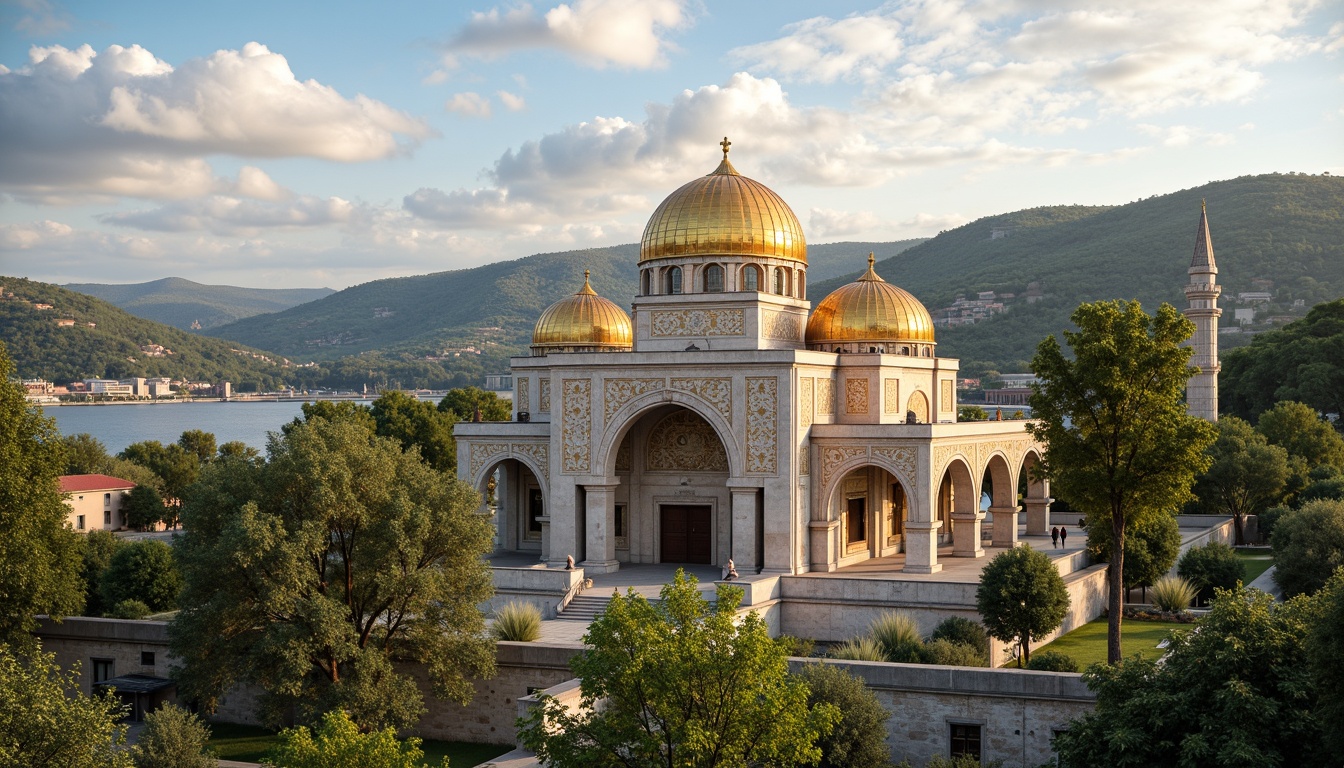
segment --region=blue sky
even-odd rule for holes
[[[891,3],[703,3],[680,0],[576,0],[568,4],[67,2],[20,0],[0,3],[0,272],[53,282],[137,282],[169,276],[252,287],[347,286],[373,279],[456,269],[538,253],[636,241],[656,203],[681,184],[715,168],[723,135],[731,137],[736,168],[774,187],[793,207],[811,243],[927,236],[985,215],[1050,204],[1115,204],[1242,175],[1271,172],[1344,173],[1344,12],[1325,0],[1113,0],[1073,4],[1047,0],[925,0]]]

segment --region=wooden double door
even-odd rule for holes
[[[713,560],[711,526],[712,518],[710,505],[661,505],[660,541],[660,562],[671,563],[711,564]]]

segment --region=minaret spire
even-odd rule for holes
[[[1188,271],[1189,281],[1184,290],[1188,301],[1188,308],[1182,313],[1196,324],[1196,329],[1190,341],[1194,352],[1191,362],[1200,372],[1191,377],[1187,386],[1187,407],[1190,414],[1216,422],[1218,411],[1218,388],[1217,377],[1220,370],[1217,345],[1218,319],[1223,313],[1216,303],[1222,289],[1216,283],[1218,272],[1209,229],[1206,203],[1202,200],[1200,221],[1196,233],[1194,253]]]

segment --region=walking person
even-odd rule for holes
[[[1051,532],[1052,542],[1052,546],[1057,549],[1059,544],[1060,531],[1059,527],[1052,527]]]
[[[1061,545],[1063,548],[1067,548],[1067,526],[1061,526],[1059,530],[1060,535]]]

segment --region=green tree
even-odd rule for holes
[[[1283,589],[1286,596],[1316,593],[1344,562],[1344,500],[1320,500],[1307,503],[1300,509],[1289,512],[1278,520],[1270,537],[1275,563],[1274,580]]]
[[[80,546],[81,558],[80,574],[85,590],[84,616],[100,616],[111,608],[110,604],[105,605],[102,598],[101,590],[102,576],[110,565],[112,557],[124,542],[109,531],[94,529],[84,536]]]
[[[0,641],[15,647],[31,645],[30,631],[36,627],[35,615],[44,613],[57,617],[79,613],[83,603],[83,585],[80,578],[81,559],[78,535],[64,526],[69,511],[61,495],[58,479],[66,465],[65,450],[53,420],[42,415],[40,408],[29,407],[23,388],[11,380],[13,370],[4,344],[0,342],[0,532]]]
[[[365,427],[371,432],[375,430],[375,424],[369,407],[350,401],[315,401],[301,404],[302,417],[297,417],[287,425],[282,426],[282,432],[287,434],[290,430],[306,422],[321,419],[330,421],[353,420]]]
[[[214,458],[217,449],[215,434],[194,429],[184,431],[180,436],[176,444],[189,454],[195,455],[199,464],[207,462]]]
[[[989,415],[984,409],[979,406],[968,405],[958,406],[957,413],[957,419],[959,422],[972,421],[983,421],[988,419]]]
[[[388,391],[372,403],[371,409],[377,434],[397,440],[404,450],[417,445],[422,459],[436,469],[446,472],[456,472],[456,456],[453,426],[456,420],[451,413],[438,410],[431,402],[419,400],[399,391]]]
[[[151,485],[137,485],[127,496],[121,507],[124,521],[127,526],[139,530],[145,530],[164,520],[167,515],[163,498],[155,487]]]
[[[1218,589],[1228,590],[1235,589],[1245,576],[1245,566],[1241,559],[1231,547],[1224,543],[1216,541],[1211,541],[1202,546],[1191,547],[1180,559],[1177,569],[1178,575],[1186,580],[1198,590],[1198,598],[1202,603],[1210,600]]]
[[[822,756],[816,741],[831,731],[840,714],[830,705],[807,706],[808,685],[789,674],[785,648],[770,638],[764,622],[754,612],[743,618],[736,615],[743,591],[728,585],[719,585],[713,606],[702,597],[694,580],[679,570],[656,604],[635,593],[614,597],[583,638],[588,650],[570,662],[580,681],[581,705],[574,713],[549,698],[519,722],[521,742],[554,768],[625,768],[692,765],[705,767],[755,765],[787,766],[813,764]]]
[[[1309,670],[1319,696],[1319,703],[1315,713],[1323,727],[1325,753],[1337,755],[1344,751],[1344,664],[1340,664],[1344,656],[1344,619],[1344,568],[1339,568],[1312,600],[1317,613],[1305,642]]]
[[[311,730],[304,725],[281,732],[281,743],[264,759],[263,764],[277,768],[419,768],[425,768],[420,739],[413,737],[400,741],[394,728],[386,728],[364,732],[342,711],[335,711],[324,714],[321,725]],[[446,757],[442,764],[446,768]]]
[[[1273,407],[1260,414],[1256,429],[1273,445],[1282,447],[1292,456],[1301,458],[1309,470],[1325,464],[1344,470],[1344,438],[1309,405],[1298,402],[1285,401],[1276,403]]]
[[[174,561],[172,549],[162,541],[144,540],[126,544],[115,551],[102,578],[101,587],[103,605],[115,606],[125,600],[137,600],[143,602],[154,612],[171,610],[177,607],[179,594],[182,589],[182,578]]]
[[[238,457],[250,461],[260,458],[260,452],[254,448],[241,441],[229,441],[218,446],[218,458],[223,459]]]
[[[824,662],[813,662],[804,666],[798,675],[808,688],[807,705],[814,708],[827,703],[841,713],[833,730],[817,742],[822,756],[817,768],[887,768],[890,764],[890,750],[887,744],[886,722],[891,716],[862,680],[838,665]]]
[[[1080,305],[1070,318],[1079,330],[1063,332],[1074,357],[1068,358],[1054,336],[1042,340],[1031,365],[1039,379],[1030,401],[1036,419],[1027,429],[1047,446],[1043,470],[1055,491],[1088,516],[1088,526],[1110,526],[1113,556],[1108,565],[1108,662],[1117,664],[1121,658],[1121,623],[1125,581],[1123,572],[1126,536],[1148,517],[1173,513],[1189,500],[1194,477],[1208,468],[1205,450],[1217,434],[1213,425],[1188,415],[1182,397],[1187,380],[1196,370],[1188,365],[1192,350],[1181,345],[1193,333],[1194,324],[1166,303],[1150,318],[1136,302],[1106,301]]]
[[[190,451],[177,444],[164,445],[155,440],[130,444],[119,456],[153,471],[161,482],[159,488],[166,502],[161,519],[171,527],[176,527],[183,494],[187,488],[199,478],[201,463],[196,453]]]
[[[185,581],[181,611],[170,626],[170,647],[183,664],[178,677],[182,692],[210,707],[232,684],[253,683],[265,690],[263,714],[274,724],[293,706],[304,723],[323,712],[344,708],[362,728],[410,727],[425,710],[414,678],[393,668],[400,661],[424,663],[434,695],[466,703],[474,691],[468,676],[488,676],[493,670],[493,644],[487,637],[479,605],[492,594],[491,574],[483,556],[491,547],[492,529],[478,514],[479,496],[452,476],[437,472],[389,439],[372,436],[367,428],[351,421],[315,418],[272,436],[266,462],[223,461],[210,464],[184,504],[185,529],[176,546]]]
[[[510,401],[501,398],[493,392],[474,387],[451,389],[438,404],[438,410],[455,415],[456,421],[469,422],[473,420],[475,412],[479,407],[484,421],[509,421],[512,416],[512,405]]]
[[[130,752],[135,768],[214,768],[219,763],[208,750],[210,728],[196,715],[176,705],[168,704],[147,714],[144,719],[144,728]]]
[[[129,754],[122,749],[127,728],[119,723],[123,708],[111,693],[91,698],[79,693],[78,670],[64,672],[55,664],[54,655],[39,653],[24,659],[15,656],[10,646],[0,643],[0,766],[31,768],[132,768]]]
[[[1224,356],[1220,382],[1220,399],[1223,412],[1236,414],[1251,421],[1280,401],[1289,400],[1307,403],[1312,410],[1324,413],[1344,413],[1344,297],[1313,306],[1305,319],[1291,323],[1279,330],[1257,335],[1250,346],[1232,350]]]
[[[1064,765],[1128,768],[1260,768],[1264,766],[1326,766],[1332,757],[1321,749],[1321,721],[1314,710],[1315,690],[1303,646],[1310,625],[1308,605],[1300,600],[1276,606],[1271,595],[1242,591],[1219,593],[1209,614],[1198,623],[1197,630],[1175,630],[1162,663],[1133,657],[1116,666],[1092,665],[1083,677],[1097,696],[1096,710],[1074,721],[1052,742]]]
[[[1159,515],[1146,518],[1136,524],[1125,539],[1124,566],[1124,582],[1126,590],[1142,586],[1150,586],[1167,573],[1176,562],[1180,554],[1181,539],[1178,521],[1171,515]],[[1112,527],[1104,525],[1088,527],[1088,547],[1097,562],[1108,562],[1110,558]]]
[[[1068,611],[1070,599],[1058,570],[1047,555],[1024,545],[1006,551],[994,557],[983,569],[976,594],[977,608],[989,635],[1002,641],[1016,644],[1020,650],[1019,666],[1030,661],[1030,643],[1059,627]]]
[[[107,474],[109,456],[103,443],[86,432],[62,437],[66,455],[66,466],[61,474]]]
[[[1193,511],[1208,514],[1228,514],[1233,515],[1236,545],[1245,545],[1244,524],[1246,515],[1254,515],[1283,501],[1289,476],[1288,452],[1280,446],[1273,445],[1245,421],[1234,416],[1226,416],[1218,421],[1218,438],[1207,451],[1212,463],[1207,471],[1197,480],[1194,491],[1197,498]]]

